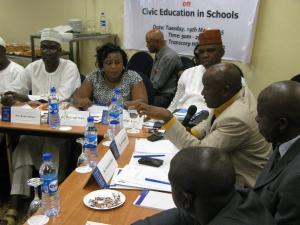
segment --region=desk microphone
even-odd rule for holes
[[[185,126],[187,126],[189,122],[193,116],[196,112],[197,111],[197,107],[195,105],[191,105],[191,107],[190,105],[187,111],[187,113],[183,121],[182,120],[182,125]]]

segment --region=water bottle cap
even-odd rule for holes
[[[42,156],[43,160],[44,161],[50,161],[52,157],[52,154],[48,152],[45,153],[44,152]]]
[[[115,94],[121,94],[121,92],[119,88],[115,88],[114,90]]]
[[[56,88],[55,87],[51,87],[50,90],[51,93],[56,92]]]
[[[94,117],[90,116],[87,118],[87,122],[89,123],[94,122]]]
[[[114,102],[116,102],[118,100],[114,97],[112,97],[111,101]]]

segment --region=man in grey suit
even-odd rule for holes
[[[214,148],[204,147],[189,147],[177,153],[171,161],[169,174],[169,178],[172,188],[172,196],[177,208],[167,210],[145,219],[136,222],[132,225],[227,225],[275,225],[274,219],[259,200],[255,193],[248,195],[244,192],[235,190],[235,172],[230,159],[227,154]]]
[[[271,145],[267,143],[259,132],[257,123],[255,121],[256,113],[256,99],[250,90],[246,87],[242,87],[241,80],[241,73],[235,65],[231,64],[221,64],[214,65],[207,69],[203,76],[203,89],[202,94],[208,107],[213,109],[207,120],[202,122],[192,129],[192,135],[183,127],[169,111],[162,108],[141,104],[138,108],[139,112],[155,119],[160,119],[165,121],[164,129],[166,130],[165,136],[180,149],[190,146],[204,146],[215,147],[223,151],[227,152],[234,166],[236,173],[236,182],[237,186],[248,187],[253,187],[257,177],[266,163],[271,153]]]
[[[278,225],[293,225],[300,224],[300,84],[295,81],[282,81],[270,85],[259,94],[257,108],[258,114],[256,119],[259,125],[259,129],[262,134],[269,142],[273,143],[274,151],[269,161],[258,178],[254,188],[254,192],[259,195],[262,200],[275,219]]]
[[[173,98],[176,91],[178,76],[178,72],[182,65],[181,60],[177,53],[166,45],[163,34],[160,30],[154,29],[149,31],[146,35],[146,39],[147,47],[150,53],[155,53],[155,57],[151,73],[150,78],[155,94],[154,101],[153,105],[164,107],[168,107]]]

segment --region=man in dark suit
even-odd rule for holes
[[[270,214],[259,200],[255,193],[251,192],[249,196],[244,193],[235,191],[235,172],[228,154],[211,147],[188,147],[175,155],[170,164],[169,178],[172,188],[172,194],[174,202],[177,208],[164,211],[146,219],[135,222],[133,225],[228,225],[276,225]]]
[[[258,114],[256,119],[259,125],[259,130],[266,140],[274,144],[274,152],[258,178],[254,188],[254,192],[259,195],[262,200],[275,219],[278,225],[293,225],[300,224],[300,84],[294,81],[282,81],[270,85],[259,94],[257,108]]]

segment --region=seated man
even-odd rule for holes
[[[295,81],[282,81],[270,85],[259,94],[257,108],[257,120],[261,134],[265,137],[267,141],[273,143],[274,151],[270,159],[257,179],[254,191],[260,198],[275,219],[278,225],[291,225],[300,224],[300,203],[299,199],[300,195],[300,116],[300,84]]]
[[[60,101],[69,98],[76,88],[80,87],[80,76],[77,66],[69,60],[60,58],[61,50],[61,45],[63,38],[59,32],[50,29],[42,31],[41,38],[41,55],[42,59],[31,63],[25,68],[24,72],[19,79],[12,83],[11,88],[11,92],[6,93],[2,99],[2,103],[9,105],[16,101],[25,102],[29,101],[31,97],[26,95],[30,89],[33,95],[39,95],[48,96],[50,87],[55,87]],[[12,161],[13,167],[13,172],[11,194],[11,205],[4,218],[10,224],[14,224],[17,217],[17,208],[20,204],[22,197],[30,195],[30,189],[26,182],[32,175],[32,168],[39,169],[42,162],[41,156],[44,151],[51,152],[53,157],[53,161],[58,169],[58,163],[64,155],[59,153],[65,146],[67,140],[47,137],[27,136],[20,136],[19,143],[13,153]],[[59,178],[63,176],[60,170]]]
[[[172,194],[174,202],[177,207],[157,214],[140,221],[133,223],[133,225],[243,225],[247,224],[256,225],[275,225],[274,220],[255,194],[246,195],[246,193],[235,191],[234,185],[235,183],[235,172],[230,159],[227,154],[214,148],[204,147],[189,147],[177,153],[172,160],[170,165],[169,178],[172,188]]]
[[[155,119],[160,119],[165,121],[164,129],[166,129],[165,136],[180,149],[189,146],[204,146],[215,147],[228,153],[235,169],[237,178],[236,181],[238,186],[247,187],[253,187],[255,183],[257,175],[259,174],[266,163],[271,153],[271,145],[267,143],[259,132],[258,127],[255,121],[256,113],[256,99],[250,90],[246,87],[242,87],[240,72],[234,64],[217,64],[207,69],[203,76],[203,83],[204,87],[202,93],[208,107],[213,109],[209,117],[191,130],[193,136],[184,128],[168,110],[162,108],[141,104],[138,109],[140,114],[144,114]]]
[[[11,83],[15,80],[20,79],[20,75],[24,69],[22,66],[14,62],[9,60],[6,55],[6,44],[4,40],[0,37],[0,77],[1,81],[0,86],[0,93],[3,93],[8,90]]]
[[[155,53],[155,58],[150,77],[155,93],[154,101],[153,105],[167,108],[173,98],[176,91],[178,76],[177,78],[177,74],[182,65],[181,60],[177,53],[166,45],[163,34],[159,29],[153,29],[146,34],[146,42],[150,53]]]
[[[20,75],[24,69],[23,67],[18,64],[14,62],[9,60],[6,55],[6,44],[4,40],[0,37],[0,80],[1,78],[0,87],[0,95],[10,89],[9,88],[9,87],[14,80],[20,79]],[[0,133],[0,143],[4,134]]]
[[[199,45],[197,55],[198,53],[198,59],[201,65],[197,65],[184,71],[179,79],[176,93],[171,103],[168,108],[169,111],[172,112],[177,109],[187,109],[191,105],[195,105],[199,109],[207,109],[203,96],[199,94],[203,90],[202,78],[205,71],[207,69],[211,66],[221,62],[221,58],[223,57],[224,53],[224,49],[222,43],[221,34],[220,30],[207,30],[199,34]]]

